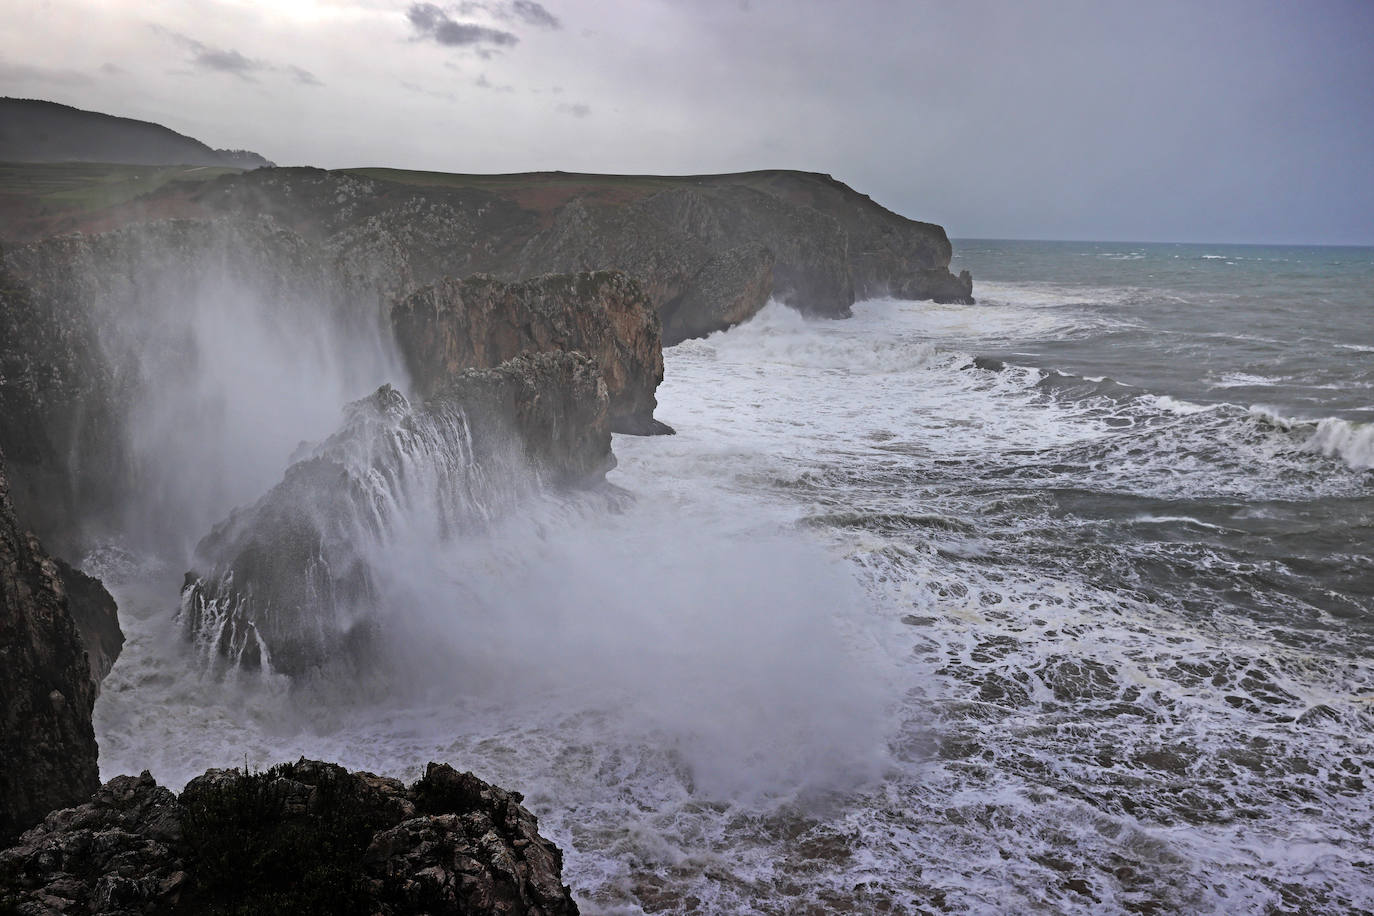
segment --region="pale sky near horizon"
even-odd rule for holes
[[[339,167],[374,165],[460,172],[567,171],[690,174],[777,167],[828,172],[897,212],[943,224],[954,237],[1374,244],[1374,3],[1366,0],[1138,2],[772,2],[768,0],[460,0],[446,4],[400,0],[44,0],[0,0],[0,95],[37,98],[160,123],[217,147],[251,149],[278,163]]]

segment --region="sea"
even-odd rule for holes
[[[584,913],[1374,913],[1374,248],[1006,241],[956,240],[953,270],[972,270],[976,306],[881,299],[857,303],[849,320],[813,320],[774,302],[746,324],[668,349],[657,414],[677,435],[615,438],[611,494],[549,496],[452,542],[407,553],[426,610],[408,619],[425,675],[381,690],[213,672],[187,646],[176,623],[179,562],[105,547],[85,560],[116,592],[129,641],[95,705],[103,778],[145,769],[174,789],[209,766],[261,768],[304,755],[411,780],[436,759],[518,791],[564,854],[564,875]]]

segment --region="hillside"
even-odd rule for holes
[[[0,98],[0,162],[95,162],[146,165],[224,166],[244,169],[272,165],[258,154],[243,150],[216,150],[199,141],[153,123],[88,111],[48,101],[9,98]]]

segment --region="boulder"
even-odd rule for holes
[[[146,774],[113,778],[82,805],[53,813],[0,854],[0,906],[19,913],[275,913],[386,916],[419,913],[476,916],[567,916],[579,912],[568,887],[562,884],[562,853],[539,834],[536,817],[521,805],[522,797],[443,764],[429,763],[425,776],[412,785],[304,758],[260,773],[213,769],[188,783],[179,798]]]

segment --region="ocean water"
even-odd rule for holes
[[[415,548],[410,576],[423,585],[425,644],[426,676],[379,696],[328,683],[302,685],[205,673],[172,622],[181,568],[110,548],[86,560],[117,592],[130,639],[96,706],[103,776],[146,768],[174,788],[208,766],[262,766],[304,754],[411,779],[434,758],[519,790],[565,855],[565,874],[585,912],[1374,913],[1374,249],[957,241],[954,268],[974,272],[975,307],[882,300],[857,304],[849,321],[810,321],[775,303],[746,325],[668,350],[658,416],[678,429],[676,437],[615,437],[621,496],[538,500],[506,521],[448,544]]]

